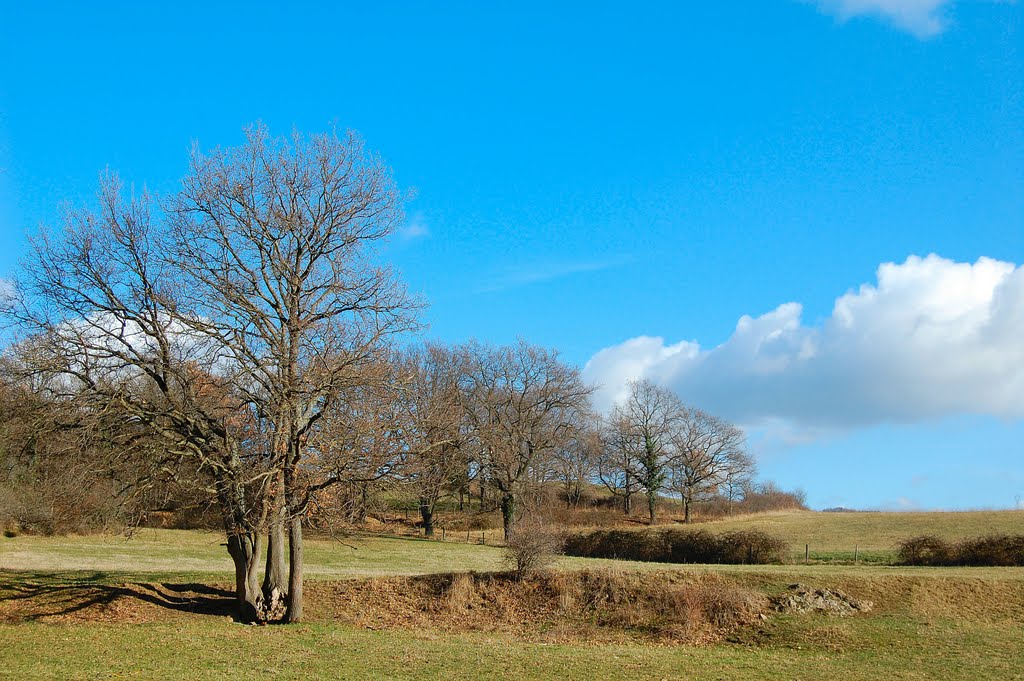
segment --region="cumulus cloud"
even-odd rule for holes
[[[860,16],[872,16],[881,18],[904,30],[908,31],[921,38],[937,35],[947,28],[949,21],[949,8],[953,4],[952,0],[816,0],[821,11],[837,16],[841,21]]]
[[[879,266],[876,283],[864,285],[837,298],[830,317],[816,325],[803,324],[801,304],[790,302],[757,317],[741,316],[730,339],[708,350],[693,342],[667,344],[662,338],[641,336],[597,352],[584,367],[585,377],[601,386],[597,395],[598,408],[606,409],[621,397],[628,380],[646,377],[676,390],[685,400],[744,425],[786,430],[795,439],[808,434],[885,423],[913,423],[960,413],[988,414],[1012,420],[1024,417],[1024,267],[983,257],[971,265],[931,255]]]

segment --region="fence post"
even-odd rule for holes
[[[859,556],[859,545],[855,545],[855,565],[857,565]]]
[[[807,564],[809,559],[809,544],[805,544],[805,564]]]

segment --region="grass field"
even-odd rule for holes
[[[245,627],[226,616],[150,608],[148,617],[132,621],[132,609],[109,608],[93,620],[58,618],[0,624],[0,677],[9,678],[398,678],[421,679],[461,676],[470,678],[873,679],[1024,679],[1024,568],[906,568],[881,565],[795,564],[776,566],[677,566],[562,558],[558,569],[668,570],[713,573],[738,586],[770,594],[784,590],[790,581],[834,588],[877,603],[874,611],[845,618],[780,613],[711,645],[670,645],[647,642],[574,641],[536,631],[526,638],[503,631],[460,631],[457,620],[433,626],[369,628],[310,607],[311,622],[289,627]],[[145,529],[135,537],[0,538],[0,622],[11,622],[20,594],[33,590],[58,594],[83,589],[119,591],[126,582],[167,595],[202,584],[223,585],[230,581],[231,567],[219,534]],[[991,532],[1022,532],[1024,512],[981,512],[938,514],[835,514],[793,513],[744,518],[702,525],[711,531],[754,527],[772,532],[794,544],[811,543],[820,554],[838,553],[851,541],[867,551],[888,552],[896,541],[912,534],[932,533],[952,539]],[[475,544],[360,536],[310,539],[305,547],[310,584],[326,590],[338,579],[499,569],[501,549]]]

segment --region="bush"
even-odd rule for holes
[[[963,540],[955,546],[955,560],[957,565],[974,566],[1024,566],[1024,535],[990,535],[981,537]]]
[[[898,546],[897,554],[899,563],[906,565],[929,566],[938,566],[951,564],[953,557],[952,547],[945,541],[933,535],[921,535],[904,540]]]
[[[585,557],[622,559],[652,562],[689,563],[760,564],[783,562],[789,546],[784,542],[761,531],[732,532],[716,536],[704,530],[667,529],[639,531],[621,530],[602,530],[571,535],[565,540],[564,551],[567,555]]]
[[[923,535],[906,539],[898,545],[898,563],[905,565],[930,566],[1024,566],[1024,535],[991,535],[965,539],[953,545],[933,535]]]
[[[766,533],[759,531],[748,530],[730,532],[723,535],[719,538],[721,555],[718,562],[730,564],[763,564],[782,563],[789,550],[787,543]]]
[[[524,576],[535,574],[550,566],[559,553],[563,543],[560,537],[543,524],[533,521],[527,522],[521,521],[513,530],[506,543],[504,559],[507,565],[515,571],[517,579],[522,580]]]

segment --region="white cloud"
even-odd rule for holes
[[[568,262],[534,262],[518,265],[490,278],[486,286],[482,287],[480,292],[485,293],[503,291],[537,283],[559,279],[578,274],[584,273],[597,272],[621,266],[630,261],[625,258],[602,261]]]
[[[708,350],[691,341],[667,345],[662,338],[642,336],[597,352],[585,366],[584,376],[602,386],[597,395],[598,408],[606,408],[621,396],[626,381],[644,376],[675,389],[685,400],[743,424],[785,432],[794,440],[822,433],[881,423],[913,423],[959,413],[989,414],[1012,420],[1024,417],[1024,268],[985,257],[970,265],[931,255],[924,258],[911,256],[903,264],[885,263],[877,269],[877,285],[866,284],[837,298],[830,318],[814,326],[803,325],[799,303],[786,303],[759,317],[741,316],[730,339]]]
[[[908,31],[921,38],[933,36],[942,32],[949,24],[949,7],[953,4],[952,0],[816,0],[821,11],[837,16],[841,21],[860,16],[872,16],[884,19],[901,29]]]
[[[426,237],[430,235],[429,227],[422,213],[414,213],[402,228],[398,229],[398,235],[402,240],[407,241]]]

